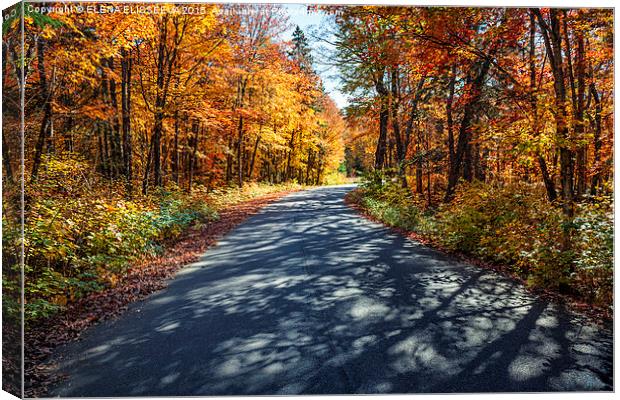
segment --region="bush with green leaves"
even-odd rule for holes
[[[613,251],[614,231],[613,208],[613,198],[609,196],[591,197],[585,202],[578,205],[577,216],[574,221],[575,231],[575,269],[573,276],[576,286],[593,301],[604,304],[611,304],[613,300],[613,262],[614,256]]]
[[[21,272],[20,265],[21,243],[21,228],[19,214],[15,203],[11,202],[10,195],[6,190],[5,185],[3,194],[2,233],[2,309],[4,321],[15,324],[21,325],[20,317],[21,309],[19,300],[21,297]]]
[[[403,189],[397,185],[389,184],[383,186],[380,190],[376,188],[366,196],[362,198],[362,205],[370,214],[391,226],[412,230],[417,230],[421,217],[420,209],[414,203],[407,189]]]

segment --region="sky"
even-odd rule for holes
[[[312,48],[315,69],[323,81],[326,91],[335,102],[337,106],[341,109],[348,105],[347,96],[339,90],[340,83],[338,77],[338,72],[335,67],[326,65],[320,62],[328,56],[324,51],[322,52],[319,47],[326,47],[326,43],[319,44],[317,40],[313,38],[311,33],[327,34],[325,28],[329,17],[319,12],[307,12],[307,5],[299,4],[287,4],[282,6],[289,18],[289,28],[282,37],[286,40],[291,40],[293,32],[298,25],[304,32]]]

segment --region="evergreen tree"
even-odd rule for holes
[[[292,50],[289,52],[289,56],[299,64],[300,68],[303,72],[310,73],[314,72],[312,67],[313,61],[311,50],[307,38],[304,33],[299,26],[295,26],[297,27],[293,33],[292,41],[294,46]]]

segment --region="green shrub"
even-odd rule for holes
[[[565,272],[565,262],[560,255],[560,239],[562,235],[562,217],[560,211],[548,204],[542,192],[538,189],[525,184],[517,184],[498,187],[479,183],[471,185],[462,185],[452,202],[443,206],[437,215],[440,238],[447,247],[475,255],[495,262],[512,265],[516,272],[535,281],[541,280],[548,285],[559,284]]]
[[[4,320],[16,324],[21,324],[20,320],[21,308],[18,300],[21,298],[21,286],[20,282],[21,278],[20,262],[21,246],[21,232],[18,214],[15,209],[15,204],[10,203],[6,191],[3,196],[2,231],[2,310]]]
[[[370,181],[367,179],[376,179],[373,177],[367,177],[358,193],[360,197],[351,200],[360,203],[370,214],[386,223],[388,225],[410,230],[418,230],[426,217],[422,213],[420,206],[416,204],[414,199],[409,189],[401,187],[399,183],[390,180],[379,183],[379,181]]]
[[[613,300],[613,243],[614,237],[613,200],[611,196],[599,196],[579,205],[574,223],[576,230],[574,243],[575,249],[575,269],[574,276],[575,284],[590,300],[603,304],[611,304]]]

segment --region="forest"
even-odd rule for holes
[[[323,88],[320,77],[314,72],[308,39],[299,28],[288,42],[281,37],[288,25],[285,14],[276,6],[196,5],[195,12],[173,11],[157,14],[93,13],[39,12],[30,4],[25,7],[24,48],[20,48],[19,17],[4,22],[3,58],[4,94],[3,113],[4,228],[5,264],[18,268],[19,236],[18,207],[20,186],[19,91],[25,90],[24,145],[26,310],[27,319],[48,316],[73,299],[117,281],[133,258],[159,250],[162,240],[176,236],[191,224],[217,218],[218,203],[230,187],[240,188],[250,195],[280,190],[291,185],[315,185],[336,179],[343,156],[344,119]]]
[[[283,33],[291,28],[285,10],[279,5],[163,5],[165,12],[145,4],[142,12],[124,12],[120,4],[96,3],[99,12],[67,12],[63,4],[46,3],[46,9],[26,3],[22,27],[19,8],[3,10],[2,215],[4,316],[19,318],[21,266],[24,270],[24,313],[27,324],[55,315],[80,298],[121,284],[130,265],[160,253],[190,228],[213,223],[226,207],[268,194],[310,186],[344,183],[347,176],[361,179],[346,200],[369,216],[411,233],[432,246],[499,265],[529,285],[575,297],[583,302],[610,309],[613,298],[613,9],[397,7],[387,6],[308,6],[307,14],[321,14],[328,22],[311,35],[297,27],[288,41]],[[326,90],[321,72],[327,65],[350,101],[341,110]]]

